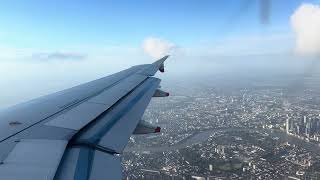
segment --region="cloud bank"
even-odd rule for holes
[[[176,47],[177,46],[173,43],[163,39],[151,37],[147,38],[146,38],[143,43],[143,49],[145,53],[154,58],[160,58],[165,55],[172,53],[172,52]]]
[[[86,59],[87,55],[81,53],[73,52],[50,52],[48,53],[36,53],[31,56],[35,59],[48,60],[81,60]]]
[[[320,7],[319,5],[311,4],[302,4],[294,13],[291,17],[291,24],[296,36],[296,49],[295,49],[298,54],[305,55],[320,55]]]

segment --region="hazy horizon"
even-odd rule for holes
[[[270,1],[270,13],[266,20],[262,21],[259,14],[260,2],[255,0],[231,1],[234,3],[205,1],[200,3],[193,1],[186,3],[179,1],[170,2],[170,7],[162,1],[149,2],[145,1],[132,2],[128,1],[118,2],[109,1],[88,3],[84,1],[71,2],[57,1],[49,3],[33,0],[31,1],[4,1],[0,7],[0,24],[2,28],[0,32],[0,72],[2,76],[0,80],[2,98],[0,102],[0,107],[5,107],[34,98],[64,89],[105,76],[138,64],[151,63],[166,54],[172,55],[166,62],[167,73],[156,75],[163,79],[163,83],[171,79],[184,81],[192,78],[213,77],[217,75],[226,76],[266,76],[276,74],[298,74],[302,75],[317,73],[317,68],[320,49],[318,48],[320,27],[316,20],[320,13],[319,2],[315,0],[283,1]]]

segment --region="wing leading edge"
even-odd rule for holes
[[[7,179],[58,179],[77,180],[104,179],[122,179],[120,156],[130,137],[137,127],[144,112],[152,97],[159,97],[159,89],[160,79],[152,77],[157,71],[164,71],[164,61],[169,57],[166,56],[152,64],[139,65],[109,76],[78,86],[19,105],[0,113],[0,130],[6,130],[0,133],[0,177]],[[30,152],[28,157],[23,157],[24,151]]]

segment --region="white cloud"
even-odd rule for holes
[[[291,17],[291,24],[296,36],[296,52],[303,55],[319,55],[320,53],[320,7],[319,5],[311,4],[302,4],[294,13]]]
[[[163,39],[152,37],[148,37],[150,38],[146,38],[143,43],[143,48],[144,52],[154,58],[160,58],[165,55],[172,53],[172,52],[175,48],[177,46],[173,43]]]
[[[47,52],[35,53],[32,55],[33,59],[48,60],[82,60],[87,58],[87,54],[85,54],[77,52],[68,52],[60,51],[56,51],[54,52]]]
[[[24,48],[17,48],[0,46],[0,52],[1,52],[0,56],[0,60],[1,62],[6,61],[26,61],[47,60],[82,60],[87,58],[87,54],[85,53],[81,53],[77,51],[67,50],[62,51],[58,50],[46,50],[46,51],[38,49]]]

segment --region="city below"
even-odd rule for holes
[[[304,80],[303,87],[297,85],[296,80],[292,79],[270,80],[250,80],[252,83],[239,83],[235,80],[209,80],[205,83],[197,82],[172,82],[165,87],[171,90],[173,95],[168,98],[158,98],[152,100],[144,116],[144,120],[162,126],[162,134],[132,136],[123,156],[123,170],[125,179],[192,179],[202,180],[225,179],[320,179],[320,94],[318,90],[319,85],[314,77]]]

